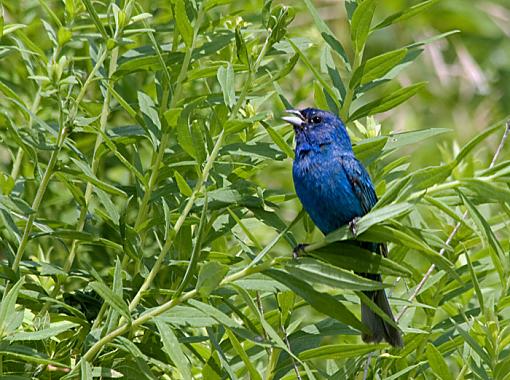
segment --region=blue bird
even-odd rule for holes
[[[329,233],[348,223],[354,229],[356,220],[369,212],[378,200],[370,177],[363,165],[357,160],[353,152],[351,142],[344,124],[337,116],[329,112],[311,108],[300,110],[287,110],[292,115],[281,118],[294,126],[296,143],[293,167],[293,179],[296,192],[304,208],[318,228],[325,234]],[[363,334],[362,338],[366,342],[379,342],[383,340],[398,348],[403,345],[402,337],[398,329],[386,322],[366,305],[362,303],[361,308],[362,321],[373,334]],[[391,318],[394,319],[389,303],[384,290],[363,292]],[[369,243],[360,243],[364,248],[386,255],[386,248],[385,244]],[[380,274],[360,274],[365,277],[382,282]]]

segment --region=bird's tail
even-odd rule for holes
[[[364,342],[374,342],[376,343],[384,340],[395,347],[403,347],[403,340],[400,331],[383,319],[362,302],[361,305],[361,315],[363,324],[369,328],[372,334],[363,333],[362,338]],[[386,295],[384,290],[377,290],[375,291],[364,291],[363,293],[368,297],[383,311],[394,321],[394,318]]]

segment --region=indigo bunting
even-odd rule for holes
[[[348,223],[353,230],[356,220],[370,211],[378,200],[370,177],[363,165],[354,156],[350,139],[343,123],[337,116],[329,112],[311,108],[301,110],[287,110],[292,115],[281,118],[294,126],[296,143],[293,167],[293,179],[296,192],[304,208],[318,228],[325,234],[329,233]],[[369,328],[372,334],[362,334],[364,342],[379,342],[384,340],[394,346],[401,347],[403,343],[400,331],[385,321],[362,302],[361,307],[362,322]],[[369,298],[393,320],[394,318],[384,290],[363,291]],[[363,248],[369,249],[380,254],[386,255],[386,246],[381,243],[360,242]],[[376,281],[382,281],[380,274],[359,274]]]

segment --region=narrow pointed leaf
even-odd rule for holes
[[[272,269],[264,271],[266,275],[283,284],[309,303],[314,308],[322,313],[351,326],[361,331],[365,331],[367,329],[348,308],[329,294],[318,292],[308,283],[292,275],[280,270]]]

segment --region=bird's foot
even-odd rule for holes
[[[349,223],[349,229],[354,237],[357,237],[357,223],[360,219],[360,217],[354,217]]]
[[[305,247],[309,245],[300,243],[293,249],[293,258],[296,259],[300,257],[301,256],[306,256]]]

